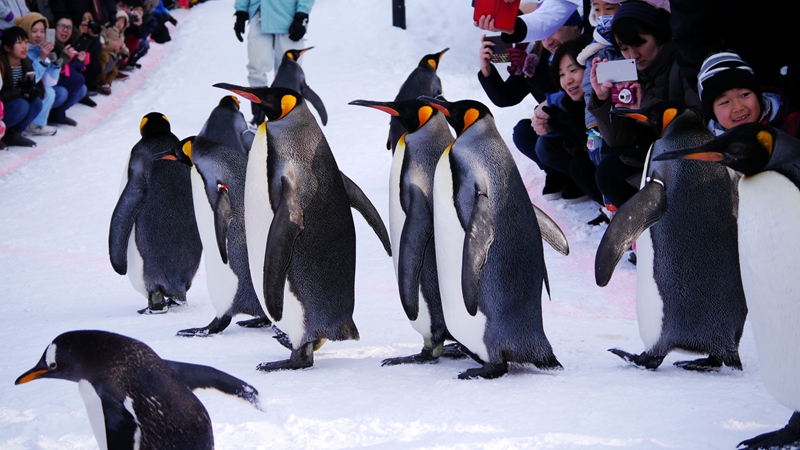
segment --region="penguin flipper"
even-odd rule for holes
[[[548,243],[555,250],[565,256],[569,255],[569,247],[567,239],[564,233],[552,218],[534,204],[532,203],[538,223],[541,235],[544,241]]]
[[[102,407],[105,430],[106,445],[108,449],[129,448],[134,448],[134,436],[137,430],[138,426],[133,416],[112,392],[108,391],[99,386],[95,391],[100,399]]]
[[[113,269],[119,274],[124,276],[127,272],[127,253],[129,238],[134,226],[137,217],[145,202],[147,191],[146,186],[147,182],[144,175],[144,168],[132,161],[128,171],[128,181],[119,198],[112,215],[109,231],[109,256]]]
[[[168,360],[164,360],[167,364],[176,374],[184,384],[192,390],[207,388],[212,388],[224,393],[241,398],[254,405],[257,409],[262,410],[257,389],[244,381],[217,369],[209,366],[186,363]]]
[[[221,258],[223,263],[227,264],[228,260],[227,249],[227,236],[229,225],[232,219],[232,209],[227,187],[223,185],[219,185],[217,199],[214,210],[214,219],[216,239]]]
[[[481,274],[487,259],[490,247],[494,240],[494,223],[490,203],[485,193],[477,189],[475,202],[472,213],[465,235],[465,240],[463,252],[462,275],[461,279],[462,289],[465,305],[469,314],[473,316],[477,314],[479,299],[479,289]]]
[[[433,235],[433,228],[432,213],[426,203],[423,195],[418,186],[412,185],[409,190],[410,200],[401,234],[399,250],[398,275],[401,302],[408,318],[413,322],[417,319],[419,308],[420,275],[427,247],[430,243]]]
[[[391,247],[389,235],[379,213],[369,199],[360,188],[350,179],[345,174],[340,172],[342,177],[350,205],[360,213],[371,227],[381,241],[387,254],[391,257]]]
[[[322,101],[318,95],[304,82],[300,87],[300,93],[304,99],[308,101],[317,111],[320,116],[321,121],[323,125],[327,125],[328,116],[324,105]]]
[[[281,179],[281,195],[268,234],[264,267],[264,293],[268,312],[275,321],[280,321],[282,317],[284,289],[287,272],[296,240],[304,228],[303,219],[303,212],[300,207],[295,184],[288,177],[284,176]]]
[[[614,269],[624,253],[641,234],[645,230],[660,220],[666,210],[666,192],[662,183],[650,181],[643,188],[621,206],[610,223],[598,247],[595,262],[595,269],[596,285],[606,287],[611,277]]]

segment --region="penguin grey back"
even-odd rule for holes
[[[243,114],[239,111],[239,100],[234,96],[225,96],[220,101],[218,105],[213,109],[198,135],[205,138],[215,141],[241,151],[246,154],[249,150],[252,143],[252,139],[248,134],[248,126]]]

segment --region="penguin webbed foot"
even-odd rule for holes
[[[299,349],[293,350],[289,359],[281,361],[269,362],[261,363],[255,368],[260,371],[269,372],[281,370],[295,370],[307,368],[313,366],[313,353],[315,345],[318,341],[313,341],[302,345]]]
[[[272,337],[277,340],[281,345],[290,350],[294,350],[290,339],[288,335],[273,324],[272,328],[275,335]]]
[[[650,370],[656,370],[663,361],[664,357],[657,357],[649,355],[645,352],[638,355],[632,354],[616,348],[612,348],[607,351],[611,352],[624,360],[634,364],[638,367],[641,367]]]
[[[271,326],[272,322],[268,318],[264,317],[257,317],[252,319],[244,320],[236,322],[236,324],[242,327],[247,328],[262,328]]]
[[[723,364],[720,358],[713,356],[694,360],[678,361],[674,363],[675,366],[686,370],[702,372],[708,372],[717,371],[721,368]],[[739,370],[741,370],[740,366]]]
[[[434,356],[434,352],[430,349],[424,348],[417,354],[403,357],[387,358],[382,361],[381,366],[391,366],[407,364],[430,364],[439,362],[439,356]]]
[[[165,297],[159,292],[154,292],[149,295],[148,300],[148,307],[137,311],[139,314],[146,315],[157,315],[166,313],[170,308],[185,305],[187,300],[183,299],[175,299],[171,297]]]
[[[208,326],[200,328],[191,328],[177,331],[177,336],[190,337],[205,337],[222,332],[230,323],[233,317],[229,315],[225,315],[221,318],[214,318]]]
[[[461,344],[457,342],[444,345],[440,357],[457,360],[464,359],[471,357],[469,351]]]
[[[482,378],[485,379],[492,379],[500,377],[504,375],[508,372],[508,367],[506,362],[501,362],[499,363],[486,363],[481,368],[469,369],[459,374],[457,379],[465,380]]]
[[[762,434],[750,439],[740,442],[736,447],[745,450],[770,449],[796,448],[800,448],[800,413],[794,412],[790,419],[788,424],[783,428],[775,431]]]

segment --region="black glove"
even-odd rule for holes
[[[168,14],[167,15],[167,21],[169,21],[173,26],[177,26],[178,22],[174,17]],[[242,25],[242,33],[244,29],[244,25]],[[247,14],[246,12],[245,14]],[[241,42],[241,39],[240,40]]]
[[[308,22],[308,14],[300,12],[297,12],[294,16],[293,21],[289,28],[289,38],[293,41],[298,41],[303,38],[306,32],[306,26]]]
[[[248,12],[244,11],[236,11],[235,16],[236,14],[236,21],[234,27],[235,34],[237,38],[240,42],[243,42],[242,34],[245,32],[245,24],[249,17]]]
[[[36,85],[35,79],[26,77],[19,81],[18,88],[23,99],[30,100],[40,96],[40,92]]]

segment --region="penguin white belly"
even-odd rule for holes
[[[443,311],[447,328],[455,339],[485,361],[489,361],[489,354],[483,339],[485,332],[486,316],[479,309],[475,316],[471,316],[466,310],[461,285],[461,277],[465,232],[458,219],[453,198],[454,191],[448,150],[443,155],[437,165],[434,178],[434,219],[435,245],[439,282]]]
[[[645,350],[653,347],[661,336],[663,321],[663,300],[660,296],[654,277],[653,267],[654,263],[654,254],[650,230],[646,229],[636,241],[636,254],[637,258],[636,271],[637,284],[636,289],[636,301],[637,319],[641,338],[645,345]]]
[[[406,216],[401,206],[400,193],[400,189],[402,165],[405,153],[405,143],[404,139],[400,139],[395,150],[393,157],[390,171],[389,186],[389,221],[392,256],[396,277],[398,274],[399,254],[400,240]]]
[[[246,172],[244,200],[245,206],[244,216],[245,220],[246,240],[251,278],[259,301],[265,313],[268,315],[264,296],[263,279],[266,244],[270,226],[274,215],[269,200],[267,171],[266,173],[267,155],[267,144],[264,126],[260,126],[255,136],[252,147],[248,155],[248,160]]]
[[[800,221],[800,192],[790,180],[775,172],[765,172],[752,177],[743,178],[739,185],[739,246],[742,280],[748,307],[748,318],[752,326],[762,377],[767,390],[783,405],[795,411],[800,410],[800,383],[796,380],[800,369],[800,282],[797,275],[798,260],[800,247],[796,226]]]
[[[400,243],[402,232],[406,219],[406,215],[402,208],[400,199],[401,191],[400,187],[402,180],[402,167],[405,154],[405,141],[402,137],[398,143],[393,156],[390,172],[389,191],[389,206],[390,234],[392,253],[392,257],[396,276],[399,280],[398,264],[399,266]],[[410,322],[413,328],[423,336],[427,341],[431,335],[431,320],[427,304],[421,292],[419,294],[419,303],[418,316],[416,320]]]
[[[90,424],[94,435],[100,449],[107,450],[107,443],[105,421],[102,402],[95,389],[87,380],[80,380],[78,383],[79,391],[84,402]]]
[[[304,307],[297,298],[290,290],[289,284],[287,280],[284,287],[283,312],[281,320],[275,323],[275,326],[288,335],[294,349],[299,349],[302,344],[303,338],[305,334],[305,314]]]
[[[136,244],[136,227],[134,226],[131,231],[129,238],[127,249],[127,272],[129,280],[135,290],[139,292],[147,298],[149,297],[143,277],[143,260]]]
[[[238,278],[227,264],[223,263],[218,249],[214,225],[214,215],[205,192],[205,186],[201,176],[193,166],[191,173],[193,201],[195,207],[195,213],[199,232],[203,247],[208,291],[212,304],[217,312],[217,317],[221,317],[229,308],[233,302],[238,286]]]

